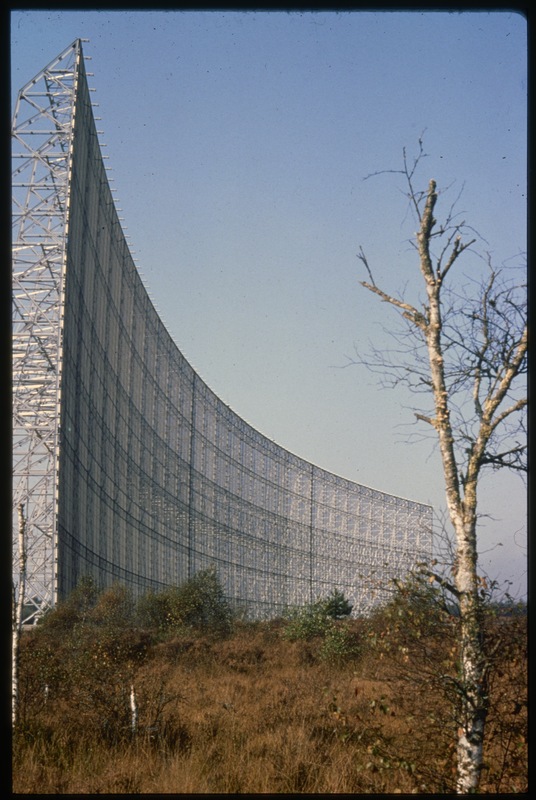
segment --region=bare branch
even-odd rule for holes
[[[528,402],[528,398],[521,398],[515,403],[511,406],[504,410],[494,418],[490,425],[491,429],[494,430],[500,424],[509,416],[521,410],[527,406]]]
[[[423,421],[435,428],[437,427],[437,421],[434,419],[430,417],[420,413],[416,412],[414,412],[414,414],[417,420]]]
[[[444,280],[444,278],[460,255],[473,244],[477,241],[473,239],[463,245],[459,234],[455,240],[450,256],[445,267],[441,270],[439,262],[437,269],[437,276],[439,280]]]
[[[376,285],[373,278],[367,258],[361,246],[359,252],[356,256],[361,260],[365,267],[368,273],[371,284],[375,287]]]
[[[427,322],[424,316],[416,309],[412,305],[398,299],[386,293],[374,284],[370,284],[361,280],[361,285],[376,294],[385,302],[387,302],[401,310],[404,317],[423,330],[426,330],[427,326]]]
[[[506,467],[523,472],[527,472],[527,465],[520,462],[520,457],[526,453],[527,449],[526,445],[519,445],[501,453],[494,454],[485,452],[481,460],[482,464],[491,464],[495,469]],[[508,456],[515,456],[511,460]]]
[[[424,568],[419,569],[419,573],[435,580],[442,588],[446,588],[453,596],[459,598],[460,594],[456,587],[441,575],[423,567]]]
[[[431,233],[436,221],[433,215],[435,205],[437,200],[436,185],[435,180],[430,180],[428,190],[425,208],[421,221],[421,225],[417,235],[418,253],[419,251],[421,270],[428,284],[435,281],[432,266],[429,247]]]

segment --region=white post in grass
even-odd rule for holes
[[[130,702],[131,714],[131,728],[132,734],[135,734],[137,730],[138,716],[138,711],[135,692],[133,684],[131,684]]]

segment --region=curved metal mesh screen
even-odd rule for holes
[[[65,596],[83,575],[93,575],[101,586],[120,581],[136,594],[180,583],[200,570],[214,564],[227,596],[255,616],[275,615],[287,605],[307,603],[337,587],[354,603],[356,610],[367,610],[386,578],[402,574],[431,552],[431,507],[394,497],[337,477],[293,455],[256,431],[220,401],[190,366],[171,339],[148,296],[131,257],[114,204],[100,149],[81,58],[74,107],[64,296],[57,356],[61,361],[61,390],[58,416],[59,454],[57,483],[56,560],[58,596]]]

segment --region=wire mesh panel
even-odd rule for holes
[[[25,242],[21,232],[16,242],[16,354],[32,343],[31,357],[18,361],[15,399],[17,432],[15,443],[16,502],[40,505],[39,525],[32,521],[31,534],[37,541],[41,530],[52,544],[38,551],[52,578],[31,584],[45,606],[68,594],[83,576],[92,575],[101,587],[120,580],[137,595],[181,583],[203,568],[215,565],[227,597],[257,617],[281,613],[286,607],[310,602],[336,588],[345,592],[357,610],[366,610],[380,595],[387,578],[404,573],[431,550],[431,508],[379,492],[333,475],[293,455],[252,428],[217,397],[190,366],[171,339],[150,300],[130,254],[114,204],[100,150],[84,68],[80,41],[71,47],[70,77],[62,97],[62,146],[70,159],[60,161],[63,183],[47,185],[47,207],[60,209],[51,261],[31,262],[31,286],[37,300],[24,300]],[[38,496],[39,470],[30,468],[27,445],[24,459],[19,454],[31,439],[35,464],[47,459],[47,489]],[[39,418],[44,398],[50,407],[46,459],[39,449]],[[29,197],[17,200],[21,217],[34,215],[36,227],[40,218]],[[39,350],[43,313],[49,333],[44,354]],[[48,248],[50,239],[41,231],[35,234],[36,247]],[[45,302],[53,288],[53,304]]]

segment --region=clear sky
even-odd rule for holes
[[[439,457],[428,442],[407,445],[407,432],[415,430],[409,395],[379,388],[375,377],[360,366],[345,366],[357,348],[388,343],[383,329],[396,317],[358,284],[366,277],[356,255],[362,245],[374,270],[376,283],[395,292],[417,276],[417,263],[408,242],[415,229],[398,176],[389,173],[364,181],[371,172],[400,168],[403,148],[414,154],[422,132],[427,155],[420,177],[423,188],[434,177],[449,206],[463,189],[458,210],[481,235],[497,266],[526,251],[527,35],[525,18],[513,12],[369,12],[93,11],[31,10],[12,12],[12,83],[14,93],[78,37],[89,39],[84,48],[103,143],[134,256],[155,304],[180,350],[219,397],[257,429],[296,454],[342,476],[390,493],[444,507],[444,492]],[[526,488],[519,478],[502,472],[484,479],[480,512],[489,515],[481,521],[481,567],[493,578],[513,581],[513,591],[524,595],[526,576]]]

